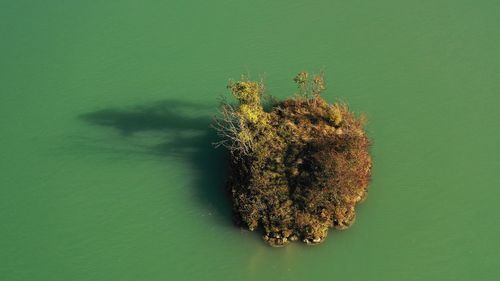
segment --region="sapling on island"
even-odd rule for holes
[[[222,101],[219,115],[214,120],[214,127],[221,139],[215,146],[223,146],[228,149],[231,158],[228,186],[232,198],[235,215],[239,224],[251,230],[261,229],[264,238],[271,246],[282,246],[294,240],[300,240],[308,244],[316,244],[324,241],[330,228],[345,229],[352,225],[356,217],[355,206],[366,198],[372,165],[369,149],[370,142],[364,129],[364,118],[354,115],[344,103],[329,104],[320,95],[326,89],[323,74],[311,76],[305,72],[301,72],[294,79],[298,86],[298,92],[295,96],[281,101],[273,100],[267,108],[263,107],[264,84],[260,81],[251,81],[247,79],[230,83],[228,87],[233,96],[237,99],[237,103]]]

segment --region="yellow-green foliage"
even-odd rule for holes
[[[351,113],[345,104],[328,104],[319,94],[327,88],[322,75],[314,75],[311,81],[307,72],[301,72],[294,79],[298,86],[299,95],[294,98],[276,102],[268,112],[264,111],[261,101],[264,87],[262,83],[247,80],[230,83],[229,88],[239,104],[224,103],[221,108],[221,115],[216,119],[215,126],[222,138],[218,145],[224,145],[229,149],[232,158],[230,175],[228,185],[232,195],[234,209],[240,223],[252,231],[261,225],[265,241],[274,246],[282,246],[291,241],[299,239],[307,243],[318,243],[324,240],[330,227],[341,229],[349,227],[355,219],[355,205],[365,198],[371,171],[371,159],[368,152],[369,142],[363,128],[363,122]]]
[[[256,106],[260,106],[260,100],[263,93],[263,87],[262,83],[253,81],[240,81],[238,82],[232,83],[228,86],[231,90],[233,94],[238,100],[242,104],[252,105]]]
[[[241,104],[239,107],[239,115],[240,113],[243,120],[251,122],[252,124],[256,124],[257,123],[264,113],[261,109],[255,107],[247,104]]]
[[[339,126],[342,121],[342,113],[340,107],[337,105],[335,105],[329,108],[329,116],[336,126]]]

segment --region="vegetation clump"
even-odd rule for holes
[[[320,95],[326,88],[322,73],[311,77],[307,72],[301,72],[294,79],[298,86],[298,93],[294,97],[280,101],[275,101],[265,110],[262,101],[264,93],[263,82],[244,80],[230,83],[228,87],[237,101],[237,105],[223,100],[219,116],[214,119],[214,126],[222,140],[215,146],[224,146],[229,150],[231,161],[228,185],[232,198],[236,217],[239,224],[251,230],[260,228],[264,233],[264,238],[271,246],[282,246],[299,239],[308,244],[316,244],[325,240],[329,228],[344,229],[352,225],[356,217],[355,206],[365,198],[371,173],[372,162],[369,153],[369,140],[364,129],[364,118],[355,116],[344,103],[329,104]]]

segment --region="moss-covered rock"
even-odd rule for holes
[[[319,96],[325,88],[323,76],[319,75],[310,78],[308,73],[302,71],[294,79],[298,86],[298,95],[282,101],[276,101],[265,111],[261,101],[264,87],[262,82],[244,80],[230,83],[229,87],[233,96],[239,101],[236,105],[226,102],[222,102],[220,115],[216,118],[214,125],[222,139],[217,145],[222,145],[229,150],[231,157],[231,170],[228,182],[228,187],[232,196],[235,213],[239,223],[251,230],[261,227],[266,241],[272,246],[282,246],[291,241],[299,239],[308,244],[320,243],[326,238],[329,228],[345,229],[353,223],[356,215],[354,207],[366,197],[372,164],[369,152],[369,142],[363,127],[364,119],[354,115],[345,104],[338,103],[330,104]]]

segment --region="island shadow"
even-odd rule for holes
[[[223,220],[224,224],[233,226],[233,215],[228,192],[225,186],[227,174],[227,163],[228,155],[224,149],[216,149],[212,144],[218,140],[215,130],[210,127],[212,119],[213,106],[209,106],[198,103],[175,100],[165,100],[157,102],[124,109],[112,108],[105,109],[80,115],[79,118],[93,125],[115,128],[125,139],[146,133],[153,133],[161,137],[160,143],[146,147],[146,151],[156,156],[172,159],[180,159],[192,165],[194,172],[194,195],[207,209],[207,214]]]

